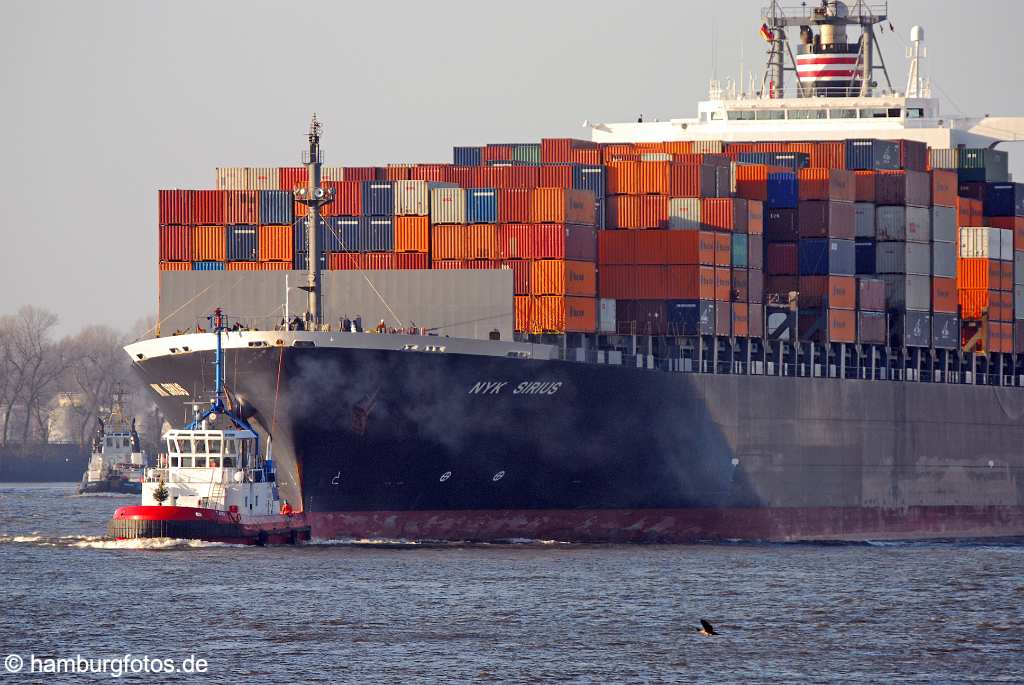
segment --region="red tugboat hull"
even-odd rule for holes
[[[117,509],[108,525],[108,534],[118,540],[167,537],[181,539],[190,539],[231,544],[258,545],[274,545],[295,544],[310,540],[310,529],[302,514],[252,517],[242,521],[237,514],[211,509],[174,506],[125,506]]]

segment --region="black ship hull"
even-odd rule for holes
[[[599,542],[683,542],[699,540],[846,540],[1024,536],[1024,393],[1016,388],[929,383],[686,373],[490,355],[337,346],[230,348],[225,351],[227,388],[261,433],[273,435],[272,449],[284,498],[300,503],[315,537],[486,540],[533,538]],[[136,358],[136,368],[153,388],[172,423],[183,417],[183,400],[204,396],[212,383],[212,351]]]

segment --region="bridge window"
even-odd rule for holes
[[[923,118],[924,116],[924,112],[923,108],[908,108],[906,111],[906,118],[912,119]]]
[[[857,110],[853,109],[832,109],[830,112],[830,118],[834,119],[857,118]]]
[[[801,120],[812,119],[827,119],[827,114],[826,110],[818,109],[803,109],[799,110],[788,110],[788,119],[797,119]]]
[[[712,111],[711,114],[711,121],[719,121],[725,119],[724,113],[720,111]]]
[[[755,112],[755,118],[758,120],[779,120],[784,119],[786,113],[782,110],[759,110]]]
[[[753,111],[745,110],[738,111],[730,111],[726,114],[729,120],[754,120],[755,116]]]

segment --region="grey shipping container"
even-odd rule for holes
[[[935,242],[931,244],[932,252],[932,275],[937,277],[950,278],[955,278],[957,274],[956,267],[956,244],[951,242]]]
[[[931,316],[926,312],[906,311],[891,315],[889,322],[891,342],[892,346],[929,347],[931,343]]]
[[[900,311],[905,310],[929,312],[931,308],[931,280],[930,276],[915,275],[885,274],[878,277],[885,282],[887,309]]]
[[[932,240],[939,242],[955,242],[958,240],[957,233],[957,216],[956,209],[949,207],[935,206],[931,208],[931,232]]]
[[[669,200],[669,228],[679,230],[701,230],[701,198],[674,198]],[[712,166],[708,168],[713,170]]]
[[[931,274],[931,248],[930,244],[900,241],[892,242],[878,241],[876,245],[876,272],[880,274],[910,274],[927,276]]]
[[[931,213],[928,207],[902,206],[877,206],[875,220],[876,236],[877,240],[904,240],[927,243],[931,240]]]
[[[616,299],[602,298],[599,301],[599,308],[598,327],[600,332],[607,333],[614,333],[616,330]]]
[[[1015,265],[1014,270],[1014,285],[1024,285],[1024,251],[1014,251],[1014,258]]]
[[[876,234],[875,227],[875,213],[876,211],[874,203],[863,202],[855,203],[855,236],[859,238],[875,238]]]
[[[1024,285],[1015,285],[1014,290],[1014,316],[1015,320],[1024,320]]]
[[[1015,261],[1014,244],[1014,230],[1003,229],[1000,232],[1001,254],[1002,260],[1007,261]]]
[[[435,182],[420,180],[400,180],[394,182],[393,194],[394,212],[395,216],[418,215],[424,216],[429,215],[430,201],[430,193],[432,189],[442,187],[459,187],[455,184]]]
[[[957,349],[960,345],[960,326],[958,317],[954,314],[936,313],[932,315],[931,327],[932,347],[939,349]]]

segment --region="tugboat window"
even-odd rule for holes
[[[210,453],[221,453],[221,439],[212,439],[210,442]]]
[[[224,468],[235,468],[235,458],[231,456],[225,456],[223,459],[223,464]]]
[[[192,456],[181,456],[180,461],[181,459],[181,467],[186,468],[192,468]]]
[[[126,436],[123,440],[123,447],[130,447],[130,439]]]
[[[225,442],[225,454],[237,454],[236,442],[234,439],[227,439]]]
[[[197,454],[204,454],[207,452],[205,439],[196,439],[194,442],[194,452]]]
[[[220,466],[220,462],[219,457],[215,456],[210,456],[208,462],[208,466],[212,468],[217,468]]]
[[[170,459],[170,466],[173,467],[178,467],[179,465],[179,457],[175,456],[171,456]]]
[[[172,439],[168,439],[167,444],[168,442],[168,448],[171,453],[177,453],[179,452],[178,448],[177,441]]]
[[[111,447],[113,446],[113,439],[109,437],[107,437],[106,440],[106,446]]]
[[[194,464],[196,468],[206,468],[206,457],[204,456],[201,457],[196,455],[195,460],[195,464]]]

